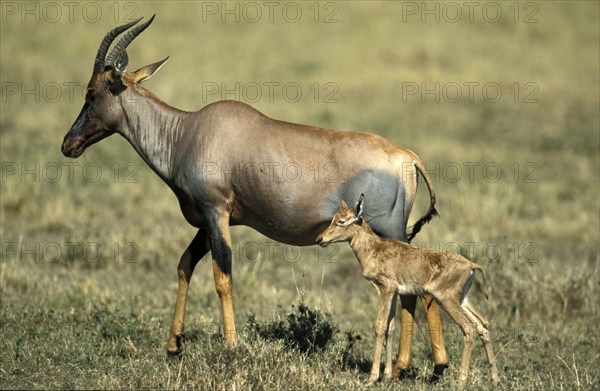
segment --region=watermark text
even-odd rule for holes
[[[454,23],[463,22],[474,23],[478,22],[493,23],[498,23],[504,20],[516,23],[539,23],[539,3],[531,1],[524,2],[520,1],[509,2],[487,1],[483,2],[479,1],[402,1],[402,22],[441,23]]]
[[[106,245],[98,242],[86,241],[67,241],[63,242],[53,241],[44,242],[34,241],[5,241],[0,244],[1,256],[1,261],[6,262],[10,260],[15,260],[21,262],[48,263],[55,264],[63,262],[71,262],[77,260],[89,263],[94,263],[104,260],[109,260],[116,264],[123,263],[138,263],[139,246],[136,242],[114,243]]]

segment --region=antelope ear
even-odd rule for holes
[[[105,71],[110,71],[110,81],[114,83],[119,82],[123,74],[125,74],[127,70],[128,64],[128,56],[126,50],[123,50],[115,60],[114,63],[105,66]]]
[[[110,71],[109,81],[110,81],[109,87],[112,94],[117,95],[126,89],[125,85],[123,84],[121,79],[123,75],[127,72],[128,62],[128,54],[124,49],[114,62],[113,64],[105,68]]]
[[[348,206],[346,202],[342,199],[340,199],[340,202],[342,209],[348,209]]]
[[[114,66],[114,71],[117,77],[119,77],[124,74],[127,70],[128,64],[128,55],[126,51],[127,50],[123,50],[119,56],[115,61]]]
[[[364,197],[364,193],[361,193],[360,197],[355,207],[355,217],[358,219],[360,219],[362,215],[363,211]]]
[[[134,81],[137,83],[140,83],[147,80],[153,76],[162,66],[170,57],[166,57],[166,58],[160,61],[143,67],[133,72]]]

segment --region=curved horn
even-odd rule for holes
[[[114,63],[119,56],[135,38],[149,26],[152,22],[155,16],[154,14],[147,22],[143,24],[136,27],[130,31],[124,36],[118,42],[107,57],[104,64],[106,68],[108,66],[114,67]]]
[[[134,21],[115,28],[108,33],[106,35],[102,41],[98,50],[97,55],[95,59],[94,66],[94,73],[102,72],[104,67],[104,60],[106,56],[108,50],[111,44],[116,37],[123,32],[139,22],[143,18],[140,18]]]

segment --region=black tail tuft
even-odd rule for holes
[[[426,184],[430,194],[430,204],[428,212],[423,216],[413,225],[412,230],[410,235],[408,235],[407,240],[410,243],[415,236],[419,233],[423,225],[431,221],[434,216],[439,216],[439,215],[435,207],[436,199],[435,193],[433,187],[432,182],[427,172],[422,165],[421,161],[415,161],[414,163],[416,169],[421,175]]]
[[[412,230],[407,240],[408,240],[409,244],[415,236],[419,233],[423,225],[430,222],[434,216],[439,216],[439,214],[435,208],[436,207],[431,207],[427,213],[427,214],[422,217],[413,225]]]

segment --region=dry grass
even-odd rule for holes
[[[146,86],[173,106],[193,110],[223,96],[203,94],[203,84],[298,83],[304,92],[297,103],[289,103],[278,89],[270,102],[266,86],[254,106],[272,117],[340,129],[371,130],[420,153],[434,177],[441,214],[416,238],[422,245],[454,248],[486,266],[492,292],[490,301],[472,297],[495,324],[501,389],[598,389],[599,208],[599,7],[595,2],[520,2],[519,24],[514,22],[513,3],[500,3],[504,14],[499,23],[486,23],[478,6],[474,22],[420,21],[420,15],[403,19],[403,5],[422,2],[321,2],[319,20],[337,7],[337,23],[314,23],[310,3],[300,3],[304,17],[299,23],[287,23],[278,12],[272,24],[264,17],[256,23],[236,22],[202,14],[202,3],[119,3],[121,13],[115,22],[111,3],[102,3],[102,18],[90,24],[78,12],[69,23],[66,7],[57,23],[10,12],[4,1],[0,34],[2,98],[0,114],[2,175],[1,192],[1,286],[0,388],[52,388],[359,389],[367,376],[360,365],[348,367],[336,360],[341,342],[318,356],[302,356],[279,343],[243,338],[236,349],[225,348],[216,334],[221,316],[208,262],[200,264],[193,279],[188,307],[188,352],[182,361],[168,362],[163,351],[175,299],[177,259],[195,232],[182,218],[175,198],[123,139],[115,136],[93,147],[75,162],[62,157],[59,144],[83,104],[81,89],[88,78],[97,46],[103,34],[135,10],[138,17],[158,13],[155,23],[128,50],[133,69],[170,55],[170,62]],[[262,323],[286,313],[299,300],[328,312],[341,330],[353,330],[363,337],[351,353],[355,364],[370,357],[376,297],[346,246],[339,245],[335,254],[303,247],[300,260],[291,263],[292,250],[280,244],[269,259],[270,240],[247,228],[235,228],[234,289],[237,321],[244,325],[246,312],[253,312]],[[402,383],[411,390],[452,388],[461,347],[461,335],[448,321],[444,326],[452,365],[446,378],[434,387],[423,380],[431,370],[425,325],[420,312],[414,347],[414,364],[420,376]],[[492,104],[476,89],[475,99],[435,103],[433,95],[402,96],[407,85],[444,86],[471,83],[500,85],[503,96]],[[485,386],[488,372],[481,351],[475,351],[470,380],[474,390]],[[537,23],[522,23],[528,4],[538,5]],[[325,83],[335,83],[337,104],[324,102]],[[525,96],[536,88],[537,103],[524,103]],[[426,197],[421,193],[415,216],[425,209]],[[310,87],[319,82],[321,93],[316,103]],[[69,82],[75,82],[76,97],[69,96]],[[518,81],[520,95],[515,103],[514,86]],[[62,97],[50,95],[56,83]],[[502,177],[495,181],[495,168],[501,168]],[[257,248],[264,259],[254,263]],[[48,3],[38,3],[41,13]]]

